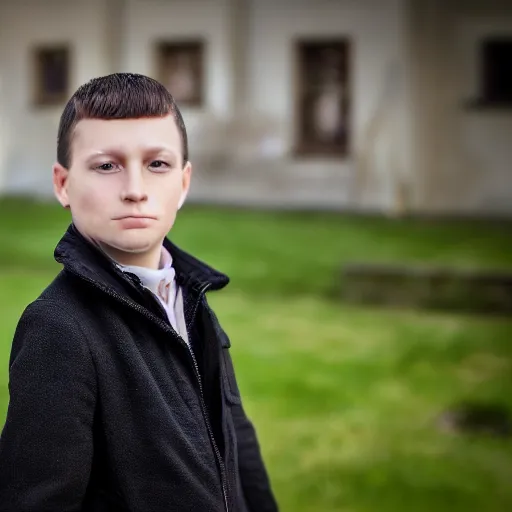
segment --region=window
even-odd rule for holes
[[[501,105],[512,106],[512,37],[507,38],[494,38],[483,41],[481,48],[481,101],[486,104]]]
[[[185,42],[162,42],[157,45],[157,79],[168,88],[173,97],[180,106],[184,105],[189,106],[202,106],[204,102],[204,85],[203,76],[204,44],[200,41],[187,41]]]
[[[327,40],[304,40],[298,42],[296,48],[298,64],[298,78],[296,102],[297,128],[296,152],[301,155],[324,156],[328,155],[345,156],[349,153],[350,135],[350,45],[348,39]]]
[[[61,46],[59,47],[40,47],[35,49],[34,54],[34,69],[35,79],[34,104],[41,106],[59,105],[68,100],[70,80],[69,74],[70,60],[70,52],[68,46]]]

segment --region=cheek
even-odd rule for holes
[[[71,209],[76,213],[86,213],[94,216],[99,214],[108,208],[111,203],[111,199],[109,199],[109,192],[110,188],[107,184],[99,183],[91,183],[90,180],[77,180],[71,181],[68,191],[70,199]]]
[[[148,206],[170,214],[177,209],[178,204],[181,197],[182,189],[181,175],[176,174],[175,176],[170,177],[165,183],[159,182],[154,182],[152,189],[153,189],[148,198]]]

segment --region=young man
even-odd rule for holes
[[[64,268],[42,295],[25,310],[15,332],[10,363],[10,401],[6,423],[0,441],[0,511],[18,512],[126,511],[141,512],[187,511],[272,512],[277,510],[252,424],[244,414],[231,360],[228,339],[208,304],[205,293],[225,287],[229,278],[177,248],[166,237],[189,190],[191,172],[184,121],[172,97],[160,83],[142,75],[116,74],[92,80],[78,89],[64,110],[59,127],[56,164],[53,169],[54,190],[60,203],[71,211],[72,224],[56,248],[55,258]]]

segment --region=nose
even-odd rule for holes
[[[137,203],[146,201],[148,198],[142,173],[139,169],[129,169],[126,173],[126,178],[121,195],[122,202],[130,202]]]

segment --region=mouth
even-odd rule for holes
[[[156,217],[145,215],[136,214],[134,215],[127,215],[118,217],[114,219],[117,225],[123,230],[135,230],[144,229],[152,227],[157,220]]]
[[[145,215],[133,214],[135,215],[129,215],[119,216],[112,219],[115,220],[128,220],[132,219],[149,220],[157,220],[155,216]]]

